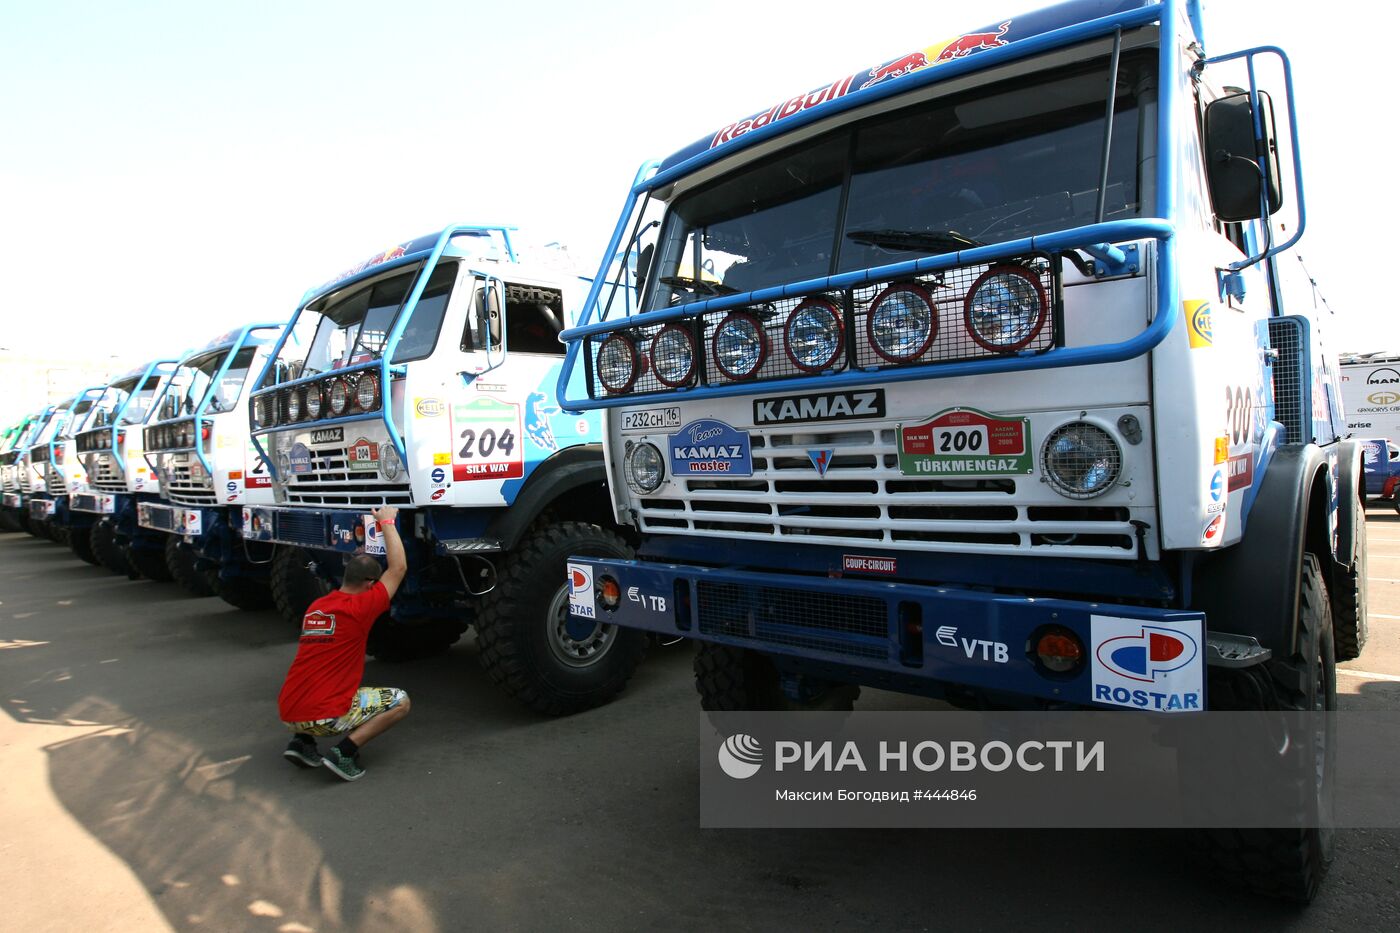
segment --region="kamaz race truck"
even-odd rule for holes
[[[162,501],[137,503],[137,526],[162,535],[165,571],[195,596],[217,595],[238,608],[257,609],[271,606],[268,583],[272,549],[251,547],[241,537],[242,506],[250,501],[271,500],[271,481],[250,443],[244,401],[246,387],[262,366],[281,331],[280,323],[251,324],[222,335],[183,359],[156,401],[157,411],[144,429],[145,460],[156,472]],[[130,553],[142,575],[162,577],[159,565],[146,549],[133,548]]]
[[[4,444],[0,449],[0,495],[4,496],[0,503],[0,530],[5,532],[27,530],[28,522],[27,511],[24,507],[20,478],[26,468],[24,462],[31,440],[47,412],[27,415],[6,432]]]
[[[575,557],[569,563],[573,618],[699,640],[695,677],[706,710],[850,708],[861,684],[939,697],[970,707],[1115,708],[1191,717],[1206,709],[1333,709],[1336,658],[1356,658],[1366,637],[1365,546],[1360,452],[1345,434],[1329,312],[1318,313],[1297,262],[1283,262],[1306,226],[1289,63],[1275,47],[1208,57],[1197,1],[1077,0],[952,37],[738,118],[636,177],[606,255],[635,254],[640,281],[623,271],[598,278],[567,341],[559,407],[606,413],[605,450],[616,517],[640,532],[637,560]],[[1204,848],[1255,886],[1306,899],[1315,891],[1331,849],[1324,814],[1311,829],[1214,833]],[[1313,775],[1299,807],[1320,814],[1331,779],[1326,746],[1292,743],[1289,774]]]
[[[473,625],[483,666],[492,680],[523,704],[550,715],[596,706],[621,690],[641,659],[647,642],[642,633],[568,617],[563,564],[571,553],[627,558],[630,544],[613,530],[605,482],[599,417],[563,414],[553,394],[564,352],[557,336],[583,293],[582,280],[563,266],[562,250],[523,250],[509,227],[461,225],[397,245],[305,294],[250,399],[253,435],[273,474],[277,506],[244,508],[244,529],[250,540],[280,545],[272,583],[284,612],[298,620],[317,590],[287,584],[291,570],[312,564],[327,586],[336,584],[348,555],[384,553],[370,508],[397,505],[410,568],[388,617],[376,622],[368,649],[379,658],[416,656],[443,649]]]
[[[79,557],[91,562],[91,555],[85,546],[87,530],[91,524],[91,517],[84,513],[74,513],[69,507],[69,495],[87,490],[86,472],[76,453],[74,435],[85,426],[94,403],[104,390],[104,386],[92,386],[56,407],[48,423],[28,450],[30,493],[26,500],[32,530],[64,545],[71,545]]]
[[[136,519],[138,502],[158,502],[159,482],[143,455],[143,426],[156,410],[155,402],[177,367],[176,360],[157,360],[132,370],[111,383],[98,401],[87,428],[76,436],[76,448],[86,468],[90,490],[72,495],[70,509],[94,515],[86,545],[94,560],[115,573],[169,579],[164,559],[165,535],[139,528]]]

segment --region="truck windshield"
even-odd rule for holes
[[[244,346],[236,352],[228,369],[215,386],[214,381],[228,351],[219,351],[194,358],[182,364],[176,379],[185,385],[178,412],[170,413],[169,417],[192,414],[207,394],[209,394],[208,412],[219,413],[233,410],[241,393],[244,381],[257,353],[258,346]]]
[[[678,196],[667,214],[645,306],[650,311],[678,303],[858,270],[1093,223],[1097,213],[1109,71],[1107,61],[1018,78],[862,121],[741,168],[704,187]],[[1138,114],[1153,92],[1154,52],[1124,53],[1119,69],[1103,220],[1139,217],[1141,149]]]
[[[112,424],[116,411],[126,402],[127,406],[122,416],[122,424],[137,424],[143,421],[160,383],[160,375],[153,374],[142,383],[139,376],[122,380],[109,386],[99,400],[88,424],[89,429]]]
[[[406,270],[312,303],[302,310],[282,349],[268,385],[380,359],[399,314],[414,285],[420,266]],[[440,262],[433,272],[401,336],[396,361],[426,356],[435,344],[456,275],[457,262]]]

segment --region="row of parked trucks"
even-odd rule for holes
[[[1277,48],[1208,57],[1198,1],[1074,0],[936,43],[774,103],[637,172],[596,277],[582,280],[504,227],[467,225],[400,243],[307,293],[288,322],[245,325],[179,360],[158,360],[26,419],[7,435],[4,522],[58,539],[119,573],[166,578],[248,609],[273,605],[290,620],[336,581],[346,555],[383,552],[370,508],[399,505],[410,570],[392,610],[373,630],[372,653],[402,658],[440,650],[473,626],[489,678],[530,707],[554,715],[597,705],[620,691],[654,637],[697,641],[696,682],[705,709],[849,709],[862,686],[913,692],[976,708],[1115,709],[1188,716],[1209,709],[1333,710],[1336,660],[1357,657],[1367,636],[1361,451],[1345,427],[1330,320],[1290,252],[1307,225],[1290,69]],[[1303,829],[1203,833],[1200,847],[1220,872],[1258,889],[1310,899],[1330,858],[1330,743],[1282,743],[1280,770],[1312,772]]]

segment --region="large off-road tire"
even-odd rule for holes
[[[52,540],[47,521],[29,516],[26,509],[24,520],[25,524],[25,529],[31,536],[42,539]]]
[[[1193,834],[1197,851],[1211,873],[1227,882],[1273,896],[1306,903],[1313,899],[1331,862],[1334,844],[1332,793],[1335,777],[1335,743],[1330,727],[1317,730],[1311,741],[1291,742],[1279,756],[1279,779],[1296,782],[1300,807],[1315,825],[1308,828],[1266,829],[1209,829]],[[1212,668],[1210,709],[1309,711],[1319,713],[1336,709],[1336,674],[1331,613],[1326,585],[1315,555],[1304,555],[1300,595],[1298,652],[1268,675],[1262,690],[1240,675]]]
[[[461,638],[464,626],[456,621],[433,621],[410,624],[398,623],[387,612],[377,620],[370,633],[365,651],[380,661],[394,663],[423,659],[443,653]]]
[[[22,530],[17,512],[7,508],[0,510],[0,532],[10,533]]]
[[[96,522],[91,529],[91,544],[94,555],[100,564],[115,574],[129,575],[129,562],[127,553],[118,540],[115,523],[110,519],[105,518]]]
[[[95,555],[91,535],[92,531],[90,527],[69,529],[69,547],[78,558],[89,564],[98,565],[99,561]]]
[[[302,548],[285,545],[279,545],[273,558],[270,581],[271,593],[278,614],[291,625],[300,630],[305,613],[311,603],[332,591],[331,585],[307,566],[313,561],[311,553]]]
[[[59,524],[53,521],[49,521],[48,523],[51,540],[64,547],[68,547],[71,539],[72,531],[68,526]]]
[[[168,535],[165,545],[165,561],[172,579],[196,597],[208,597],[216,594],[217,573],[200,570],[196,567],[197,557],[192,548],[186,546],[178,535]]]
[[[31,520],[26,510],[21,509],[15,514],[21,531],[27,533],[33,533],[31,530]]]
[[[129,567],[129,574],[136,578],[144,578],[160,582],[171,582],[174,578],[169,567],[164,550],[151,547],[138,547],[134,541],[129,543],[125,549]]]
[[[562,715],[598,706],[619,693],[642,660],[648,644],[645,633],[598,622],[586,633],[569,634],[567,560],[571,555],[631,558],[631,549],[619,535],[589,523],[565,522],[534,527],[508,556],[497,564],[497,586],[482,598],[477,624],[481,663],[491,681],[521,703],[546,715]]]
[[[1332,594],[1332,611],[1336,661],[1341,662],[1353,660],[1359,657],[1364,649],[1368,635],[1367,577],[1368,567],[1368,548],[1364,509],[1358,508],[1357,547],[1355,572],[1336,576]]]
[[[215,592],[223,601],[241,610],[254,611],[269,609],[274,605],[273,598],[267,582],[250,576],[240,575],[225,579],[214,572],[212,579]]]
[[[701,643],[695,656],[694,669],[696,688],[700,695],[702,708],[708,711],[794,711],[798,710],[851,711],[860,693],[859,685],[834,684],[804,702],[795,701],[784,692],[778,670],[767,656],[755,651],[712,643]]]

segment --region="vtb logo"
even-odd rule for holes
[[[1195,659],[1198,650],[1195,640],[1181,632],[1154,626],[1144,625],[1138,634],[1111,638],[1101,643],[1096,652],[1099,663],[1112,672],[1129,679],[1152,683],[1160,676],[1185,667]]]

